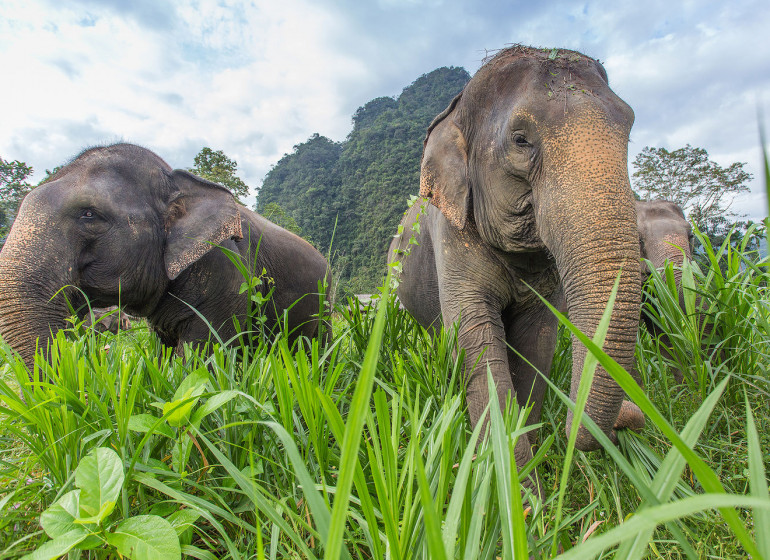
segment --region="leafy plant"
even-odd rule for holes
[[[169,521],[156,515],[141,515],[128,518],[118,522],[110,522],[110,516],[114,511],[124,483],[124,468],[119,456],[109,448],[99,447],[90,452],[80,463],[75,471],[75,489],[66,493],[40,515],[40,524],[51,540],[23,558],[31,560],[54,560],[74,549],[89,550],[106,546],[115,550],[121,555],[134,560],[172,560],[181,558],[181,550],[177,533]]]

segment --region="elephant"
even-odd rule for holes
[[[274,289],[267,306],[267,328],[283,321],[285,311],[291,339],[316,334],[319,323],[319,282],[329,278],[327,261],[311,244],[242,206],[226,188],[169,165],[154,152],[136,145],[122,143],[87,149],[26,196],[0,255],[0,335],[31,366],[37,343],[45,350],[52,333],[64,327],[70,306],[84,308],[85,296],[95,308],[119,305],[129,314],[145,318],[164,344],[181,352],[183,343],[201,344],[209,339],[211,327],[225,341],[237,336],[234,316],[245,326],[249,302],[247,293],[240,293],[244,278],[224,250],[239,258],[256,276],[263,275],[262,294]]]
[[[406,309],[427,329],[457,325],[458,346],[465,351],[466,404],[472,424],[485,421],[483,414],[489,402],[487,368],[492,374],[501,408],[509,397],[522,405],[531,404],[528,424],[539,422],[546,384],[535,370],[549,374],[557,336],[557,318],[536,294],[558,307],[564,302],[572,322],[589,337],[594,335],[617,278],[619,283],[604,350],[628,371],[632,370],[640,309],[640,258],[635,206],[627,170],[627,147],[634,111],[610,89],[604,67],[597,61],[573,50],[544,50],[518,45],[501,50],[480,68],[458,96],[429,124],[421,162],[419,198],[405,213],[398,234],[390,245],[388,263],[400,273],[397,294]],[[635,404],[624,400],[624,392],[601,366],[595,372],[585,411],[611,439],[619,428],[641,429],[645,416]],[[575,340],[570,395],[574,402],[587,349]],[[513,452],[520,468],[531,458],[535,432],[519,439]],[[596,450],[600,444],[582,424],[577,431],[577,449]],[[572,423],[571,411],[567,418],[567,434]]]
[[[685,260],[692,260],[694,238],[691,225],[687,220],[682,209],[676,203],[666,200],[636,201],[637,220],[641,258],[647,260],[657,269],[664,267],[667,261],[674,265],[674,278],[679,291],[680,306],[684,309],[684,296],[681,286],[681,267]],[[666,349],[670,344],[668,337],[662,332],[649,313],[647,307],[655,304],[647,299],[642,308],[641,318],[650,334],[661,337],[661,350],[664,356],[670,357]],[[651,274],[647,263],[643,261],[641,271],[643,285]],[[674,379],[680,384],[683,380],[683,373],[678,369],[673,369]],[[697,298],[696,309],[700,307],[700,298]],[[710,326],[706,324],[706,335],[710,330]]]
[[[640,252],[641,257],[648,260],[657,268],[662,268],[667,260],[677,267],[681,267],[685,260],[692,260],[692,256],[694,237],[691,225],[687,220],[682,209],[676,203],[666,200],[659,199],[646,201],[636,201],[637,225],[639,234]],[[650,271],[646,263],[642,263],[642,278],[644,282],[650,275]],[[680,281],[681,273],[677,278],[677,285]]]

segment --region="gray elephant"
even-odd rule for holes
[[[218,245],[231,251],[258,275],[263,271],[275,286],[269,305],[267,326],[272,326],[286,309],[291,336],[312,335],[317,331],[319,306],[318,283],[327,277],[327,264],[323,256],[305,241],[240,205],[228,190],[182,170],[174,170],[152,151],[128,143],[88,149],[25,198],[0,256],[0,334],[29,364],[33,359],[36,341],[45,349],[51,333],[65,326],[68,309],[63,293],[53,297],[62,287],[73,306],[83,305],[82,291],[96,308],[119,304],[130,314],[146,318],[164,344],[178,349],[183,342],[201,343],[209,338],[210,328],[192,309],[196,309],[225,341],[236,335],[234,316],[245,326],[247,295],[238,293],[245,280]]]
[[[406,309],[424,326],[458,324],[458,343],[465,351],[467,404],[471,421],[476,425],[488,403],[487,366],[492,374],[501,406],[509,395],[522,405],[533,404],[528,423],[539,421],[546,384],[527,363],[548,374],[556,342],[557,320],[530,287],[557,306],[565,298],[571,321],[589,336],[593,336],[617,277],[621,279],[604,348],[622,367],[632,369],[640,306],[639,247],[634,199],[627,174],[627,145],[634,116],[632,110],[610,88],[602,64],[578,52],[517,46],[503,50],[481,67],[465,88],[428,128],[421,165],[420,197],[402,219],[403,234],[392,241],[388,262],[399,261],[403,269],[397,293]],[[643,426],[644,416],[603,369],[597,368],[585,412],[612,438],[616,429]],[[586,350],[582,344],[575,344],[570,398],[575,399]],[[533,456],[528,438],[520,438],[514,451],[519,467]],[[596,439],[581,425],[576,446],[583,451],[598,448]]]
[[[674,278],[679,291],[680,306],[684,309],[684,295],[681,288],[682,271],[681,267],[685,260],[692,260],[693,250],[693,238],[692,227],[685,217],[683,210],[674,202],[663,200],[654,200],[650,201],[637,201],[636,206],[641,258],[649,260],[656,269],[664,267],[667,261],[674,265]],[[666,349],[670,344],[668,337],[662,332],[648,312],[647,305],[643,305],[641,317],[649,332],[654,336],[661,336],[661,350],[664,356],[670,357]],[[642,262],[642,283],[646,281],[651,274],[647,262]],[[682,383],[683,375],[679,369],[674,369],[673,374],[678,383]],[[653,306],[653,302],[646,301],[646,304]],[[700,303],[696,303],[696,308],[700,307]]]
[[[667,260],[677,267],[681,267],[685,260],[692,260],[692,251],[694,238],[691,225],[687,220],[682,209],[674,202],[659,199],[647,201],[636,201],[636,207],[641,257],[648,260],[657,268],[662,268]],[[651,273],[646,263],[642,263],[642,276],[645,281]],[[681,278],[681,271],[678,275],[675,269],[678,286]]]

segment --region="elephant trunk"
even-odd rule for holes
[[[553,151],[556,157],[545,174],[549,179],[543,192],[548,194],[535,200],[541,237],[555,258],[561,278],[570,319],[585,335],[593,337],[609,299],[615,280],[621,277],[603,349],[628,371],[632,369],[640,309],[640,284],[639,245],[634,201],[627,174],[626,139],[622,133],[592,137],[586,132],[586,137],[578,138],[573,149],[567,148]],[[633,406],[625,408],[619,419],[625,393],[600,365],[595,372],[585,411],[606,434],[612,435],[613,427],[636,427],[644,420],[641,412]],[[572,401],[576,398],[587,349],[573,337],[573,370],[570,394]],[[600,443],[581,425],[576,446],[582,450],[597,449]],[[592,127],[578,125],[572,128],[578,136]],[[595,154],[596,160],[586,161],[585,153]],[[567,418],[568,434],[572,423],[572,413]]]
[[[681,268],[685,259],[691,260],[691,253],[689,249],[689,241],[685,235],[667,235],[650,247],[646,245],[644,255],[656,268],[662,268],[668,261],[672,263],[674,267],[673,272],[674,280],[679,292],[679,302],[682,309],[685,309],[684,299],[684,295],[682,287],[682,272]]]
[[[20,212],[0,253],[0,337],[17,352],[31,369],[33,365],[36,345],[46,350],[52,333],[65,326],[69,310],[64,293],[57,293],[63,287],[71,283],[71,270],[64,263],[61,253],[44,250],[45,245],[53,242],[58,234],[45,224],[44,214],[37,213],[38,205],[29,194]],[[55,255],[43,258],[46,253]]]

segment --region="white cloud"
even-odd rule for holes
[[[37,177],[89,144],[119,140],[138,142],[158,152],[174,166],[191,166],[194,155],[203,145],[222,150],[238,161],[243,178],[255,188],[271,165],[315,131],[341,141],[350,130],[350,117],[357,107],[377,96],[395,95],[421,74],[443,65],[463,66],[474,73],[487,50],[515,42],[573,48],[603,60],[613,89],[634,108],[637,118],[632,134],[631,156],[647,145],[677,148],[687,143],[706,148],[717,162],[747,161],[755,175],[760,171],[755,108],[761,100],[770,114],[763,92],[770,89],[770,13],[759,0],[671,2],[566,2],[533,3],[387,0],[379,2],[288,0],[269,2],[194,0],[184,6],[159,0],[74,0],[65,4],[48,0],[4,0],[0,22],[0,61],[5,85],[0,91],[4,127],[0,128],[0,156],[23,160],[37,168]],[[735,207],[756,214],[759,198],[755,195]]]

